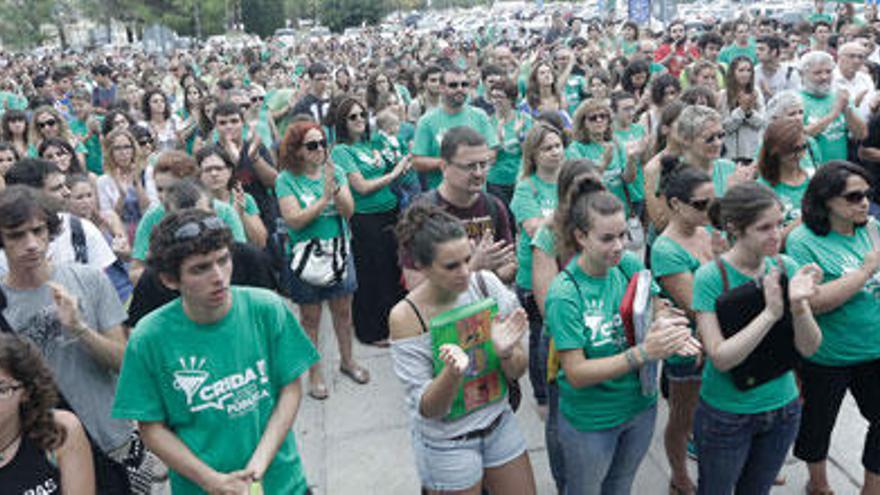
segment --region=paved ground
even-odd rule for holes
[[[409,434],[409,422],[405,412],[402,388],[393,373],[389,351],[356,344],[355,355],[372,373],[372,382],[361,387],[338,373],[339,360],[334,337],[329,324],[329,315],[325,315],[321,331],[321,350],[324,357],[325,374],[331,395],[328,400],[319,402],[307,397],[303,402],[295,426],[300,452],[306,466],[309,480],[316,495],[410,495],[419,493],[419,485],[412,458]],[[830,479],[838,495],[857,494],[862,477],[861,450],[867,425],[859,414],[852,398],[847,396],[834,434],[829,469]],[[543,425],[536,413],[533,400],[524,400],[517,417],[529,443],[529,451],[540,494],[551,494],[555,492],[549,470],[543,437]],[[666,411],[665,402],[661,401],[656,430],[650,452],[640,469],[633,490],[633,494],[665,494],[668,483],[668,469],[662,443],[662,427],[665,423]],[[784,468],[787,484],[774,489],[773,495],[805,493],[806,468],[791,458]],[[531,398],[527,380],[523,379],[524,397]],[[692,476],[696,479],[695,464],[691,463]]]

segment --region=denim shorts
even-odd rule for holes
[[[325,301],[353,294],[357,289],[357,279],[354,264],[353,257],[350,253],[346,260],[347,265],[346,276],[343,280],[336,284],[327,287],[315,286],[308,283],[293,275],[289,269],[286,277],[284,277],[292,302],[299,304],[318,304]],[[289,258],[287,264],[289,267]]]
[[[702,363],[697,365],[697,360],[693,359],[682,362],[677,362],[673,363],[668,361],[663,361],[663,372],[668,380],[676,383],[701,381],[703,368]]]
[[[413,448],[416,465],[423,488],[435,491],[451,491],[464,490],[477,484],[483,477],[484,469],[501,466],[515,459],[524,453],[527,447],[525,440],[519,429],[512,411],[505,409],[497,426],[486,437],[467,439],[431,439],[414,430],[413,434]]]

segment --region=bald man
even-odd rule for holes
[[[838,48],[837,66],[834,71],[833,84],[835,90],[846,89],[851,96],[854,106],[859,107],[863,99],[874,87],[872,79],[868,73],[863,69],[866,56],[864,45],[858,42],[848,42]]]

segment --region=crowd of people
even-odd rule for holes
[[[863,445],[863,495],[880,495],[880,274],[877,187],[880,170],[880,18],[871,2],[857,15],[852,3],[839,3],[832,14],[817,0],[812,16],[793,26],[762,17],[687,24],[674,20],[658,33],[631,22],[588,21],[558,11],[545,29],[444,29],[421,36],[409,29],[387,36],[375,29],[286,45],[275,39],[241,49],[203,46],[161,57],[126,48],[92,53],[2,54],[0,156],[0,491],[6,493],[142,494],[170,479],[172,494],[301,494],[310,492],[291,429],[301,400],[327,400],[334,366],[318,354],[323,306],[327,305],[339,354],[338,374],[362,386],[374,378],[356,356],[354,341],[387,349],[412,423],[412,458],[424,493],[536,494],[536,479],[515,410],[535,406],[543,419],[551,475],[559,494],[628,494],[657,427],[662,427],[672,494],[763,494],[788,481],[779,474],[789,452],[808,466],[807,494],[833,495],[827,469],[829,445],[843,398],[849,391],[869,426]],[[669,401],[667,424],[656,425],[659,396]],[[696,480],[687,471],[689,456],[699,465]]]

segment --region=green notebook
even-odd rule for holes
[[[439,347],[444,344],[456,344],[470,357],[470,363],[449,413],[445,419],[454,420],[494,402],[504,397],[507,391],[507,382],[500,365],[500,360],[496,354],[491,339],[491,324],[498,311],[497,303],[491,297],[477,302],[450,310],[432,318],[429,325],[431,334],[434,369],[435,377],[445,365],[439,358]]]

